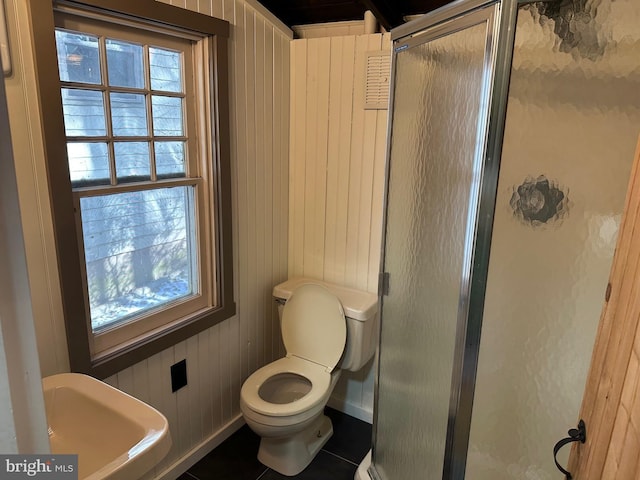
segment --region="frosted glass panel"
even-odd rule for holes
[[[397,54],[385,256],[385,271],[390,272],[390,291],[383,301],[377,424],[374,455],[374,464],[378,473],[388,480],[433,479],[442,477],[460,291],[471,193],[478,178],[475,163],[480,113],[482,108],[483,78],[487,24],[482,23],[466,29],[405,50]]]
[[[594,2],[563,2],[523,6],[519,11],[505,135],[488,278],[466,478],[470,480],[562,479],[553,462],[552,447],[577,421],[596,330],[603,302],[636,141],[640,130],[640,5],[637,0],[605,0]],[[570,448],[563,448],[560,463],[565,465]]]

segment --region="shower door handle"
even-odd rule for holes
[[[563,446],[573,442],[578,442],[585,443],[586,439],[586,426],[582,418],[579,422],[577,429],[570,429],[568,432],[569,437],[567,437],[557,442],[553,450],[555,466],[565,475],[567,480],[572,480],[572,476],[570,472],[569,472],[560,465],[557,459],[557,454]]]

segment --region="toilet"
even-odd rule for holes
[[[273,294],[278,306],[283,343],[286,350],[286,356],[261,368],[248,377],[242,386],[240,404],[245,421],[253,431],[261,437],[258,460],[275,471],[287,476],[294,476],[306,468],[333,433],[331,421],[324,413],[324,408],[343,370],[358,371],[373,357],[377,343],[377,295],[307,278],[294,278],[274,287]]]

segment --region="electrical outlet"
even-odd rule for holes
[[[170,367],[171,373],[171,380],[172,392],[175,392],[181,388],[187,385],[187,378],[186,359],[183,359]]]

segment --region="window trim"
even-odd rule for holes
[[[153,0],[84,0],[80,1],[52,0],[48,9],[43,9],[42,0],[27,0],[32,30],[43,135],[57,256],[71,370],[105,378],[188,338],[234,315],[236,310],[233,294],[233,273],[230,146],[228,88],[228,64],[227,41],[229,34],[229,22]],[[96,11],[118,17],[132,17],[146,24],[201,38],[210,59],[207,75],[209,83],[208,106],[209,113],[211,161],[206,167],[212,169],[212,189],[209,193],[211,205],[212,259],[214,309],[193,316],[181,324],[153,334],[114,353],[93,360],[89,347],[89,334],[82,278],[83,272],[77,241],[77,229],[73,195],[68,166],[55,38],[54,8],[69,7],[91,13]]]

